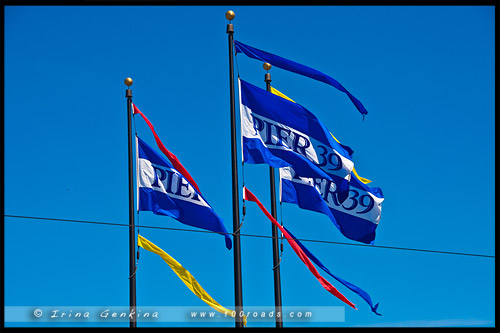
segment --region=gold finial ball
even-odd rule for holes
[[[127,77],[124,81],[125,85],[130,86],[133,84],[133,80],[129,77]]]
[[[271,69],[272,65],[266,62],[266,63],[263,64],[263,68],[267,71]]]
[[[230,10],[226,12],[225,17],[229,20],[231,21],[232,20],[235,18],[235,13],[231,10]]]

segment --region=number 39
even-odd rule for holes
[[[355,213],[359,214],[363,214],[369,212],[374,206],[374,201],[372,197],[368,194],[363,195],[359,197],[359,201],[358,199],[359,193],[358,191],[353,189],[349,189],[350,194],[354,194],[352,196],[348,197],[348,198],[342,205],[342,207],[346,210],[353,210],[359,205],[365,208],[364,210]],[[351,200],[351,204],[347,207],[345,205],[347,201],[348,200]],[[368,203],[365,203],[365,198],[368,198]]]
[[[335,167],[327,169],[335,171],[340,170],[342,167],[342,159],[334,152],[328,153],[328,151],[326,147],[318,144],[318,148],[322,148],[323,152],[318,155],[323,158],[321,162],[321,163],[316,164],[321,167],[322,167],[328,164],[329,163]],[[335,158],[335,162],[331,159]]]

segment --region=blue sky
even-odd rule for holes
[[[233,9],[236,40],[315,68],[335,78],[365,105],[368,112],[365,121],[345,95],[329,85],[272,67],[272,85],[313,112],[341,142],[353,147],[356,170],[383,190],[385,199],[374,245],[495,255],[494,193],[494,31],[494,6],[317,6],[5,6],[5,152],[5,214],[128,224],[127,123],[124,78],[133,77],[133,101],[150,119],[166,147],[178,157],[197,182],[207,200],[232,231],[228,56],[225,11]],[[303,243],[335,274],[365,289],[379,306],[380,317],[373,314],[362,299],[332,279],[328,280],[358,307],[357,311],[346,306],[344,322],[300,323],[285,321],[284,326],[385,326],[494,326],[495,259],[309,242]],[[5,217],[5,305],[31,307],[128,306],[128,227]],[[212,297],[225,307],[234,307],[233,253],[225,248],[222,236],[202,233],[141,228],[139,233],[165,250],[189,270]],[[191,293],[159,257],[142,249],[137,272],[137,306],[195,307],[212,310]],[[271,242],[270,238],[241,237],[244,306],[274,306]],[[281,266],[283,306],[343,306],[342,302],[324,290],[286,243]],[[299,238],[349,243],[325,215],[282,204],[283,223]],[[247,164],[244,168],[245,184],[269,207],[268,166]],[[254,203],[248,203],[242,234],[271,235],[271,224]],[[238,54],[236,71],[245,80],[265,89],[263,63]],[[170,218],[140,212],[138,225],[192,229]],[[128,322],[112,323],[39,322],[32,320],[5,325],[52,326],[106,325],[128,326]],[[184,322],[147,324],[139,321],[138,326],[233,326],[235,322],[210,323],[188,320]],[[154,147],[154,139],[143,119],[134,119],[139,136]],[[258,323],[249,320],[248,327],[274,326],[274,322]]]

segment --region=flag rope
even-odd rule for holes
[[[238,78],[240,77],[239,70],[237,54],[236,50],[235,53],[234,58],[235,60],[237,72],[237,76]],[[233,40],[233,44],[234,46],[234,42]]]
[[[275,267],[272,268],[272,270],[274,270],[280,266],[282,257],[281,256],[280,254],[279,260]]]
[[[283,244],[284,244],[283,239],[283,234],[281,231],[280,240],[280,262],[283,255],[283,251],[284,247]],[[281,189],[280,191],[280,223],[282,227],[284,227],[283,220],[283,211],[281,199]],[[281,181],[280,183],[280,189],[281,187]]]
[[[137,271],[137,266],[136,264],[133,274],[127,279],[132,279],[135,275]]]

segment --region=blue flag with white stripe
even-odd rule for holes
[[[308,110],[299,104],[289,101],[239,79],[241,126],[243,158],[244,162],[257,164],[266,163],[273,167],[278,168],[290,166],[300,175],[306,177],[318,177],[333,181],[338,187],[338,199],[342,202],[346,199],[352,170],[354,165],[349,154],[332,136],[325,126]]]
[[[295,173],[294,169],[288,167],[280,169],[280,193],[282,202],[295,203],[301,208],[326,214],[344,236],[352,240],[373,245],[376,233],[375,232],[381,216],[381,205],[384,198],[381,188],[371,187],[364,184],[353,174],[350,183],[349,194],[346,200],[342,203],[338,198],[338,190],[336,184],[326,179],[301,177]]]
[[[155,214],[169,216],[187,225],[211,231],[220,233],[224,235],[227,249],[231,249],[232,243],[222,220],[215,212],[199,192],[193,187],[187,179],[172,166],[172,164],[137,136],[137,142],[138,152],[137,156],[138,182],[138,197],[139,211],[151,211]]]

